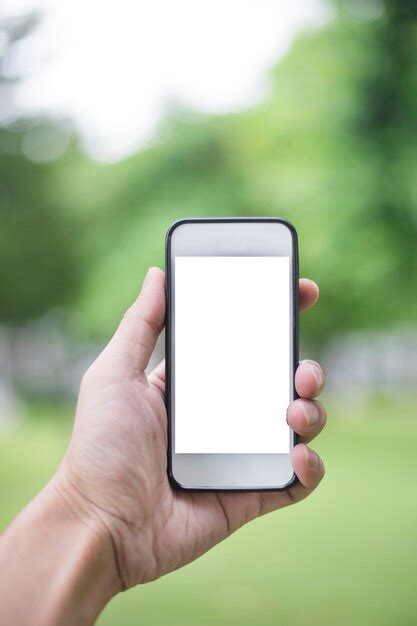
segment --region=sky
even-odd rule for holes
[[[268,68],[287,51],[295,35],[302,30],[319,27],[331,17],[329,5],[323,0],[177,0],[117,0],[1,0],[0,17],[38,10],[43,15],[35,32],[18,46],[5,70],[10,77],[24,75],[16,90],[13,115],[44,114],[71,118],[81,134],[85,148],[92,157],[106,162],[120,159],[150,142],[160,120],[173,103],[202,112],[223,113],[249,107],[268,94]]]

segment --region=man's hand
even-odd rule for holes
[[[292,460],[299,482],[281,493],[189,493],[172,490],[167,478],[167,420],[164,400],[165,382],[165,367],[163,362],[148,376],[145,372],[159,334],[163,327],[165,314],[164,273],[157,268],[150,268],[139,297],[127,312],[112,340],[85,375],[81,387],[75,423],[71,443],[52,485],[59,498],[87,525],[93,528],[111,548],[121,590],[152,580],[195,559],[247,522],[258,516],[299,501],[307,496],[317,486],[324,474],[323,462],[306,444],[321,431],[327,419],[322,405],[313,399],[322,389],[324,380],[322,370],[314,361],[303,361],[296,372],[296,387],[300,398],[293,402],[288,409],[288,423],[301,436],[301,442],[293,449]],[[318,288],[312,281],[300,280],[300,310],[306,310],[318,300]]]

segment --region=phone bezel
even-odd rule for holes
[[[173,351],[172,347],[173,335],[172,326],[173,322],[172,307],[173,300],[172,253],[172,240],[175,230],[183,225],[190,224],[258,223],[266,224],[270,223],[279,224],[288,229],[291,238],[292,305],[292,370],[291,374],[292,388],[292,397],[297,398],[294,381],[295,372],[298,365],[299,355],[298,292],[298,242],[297,233],[293,225],[289,222],[280,218],[254,218],[246,217],[244,218],[186,218],[174,222],[169,229],[166,236],[166,332],[165,339],[166,361],[166,402],[168,421],[168,475],[170,482],[175,488],[190,491],[224,491],[257,492],[280,491],[286,489],[295,483],[297,479],[293,471],[288,481],[283,484],[271,486],[254,485],[246,486],[226,484],[213,486],[184,484],[177,479],[174,474],[173,461],[174,452],[173,445],[173,434],[172,411],[173,398],[172,387]],[[291,431],[292,435],[291,447],[296,444],[297,438],[296,434]],[[246,459],[258,456],[247,454]],[[233,455],[223,455],[226,460]],[[203,457],[207,455],[196,455],[194,457]],[[286,454],[281,456],[290,457]]]

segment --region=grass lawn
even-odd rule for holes
[[[231,538],[191,565],[154,583],[128,591],[113,600],[99,619],[99,625],[194,626],[216,625],[265,626],[275,625],[366,626],[410,626],[417,623],[417,422],[414,398],[392,400],[376,398],[337,408],[330,403],[329,427],[316,444],[327,464],[327,474],[321,487],[310,499],[298,505],[263,518],[242,529]],[[19,509],[44,483],[52,473],[64,451],[69,431],[69,421],[52,416],[27,419],[15,427],[0,433],[0,522],[3,527]]]

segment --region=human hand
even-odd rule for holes
[[[192,561],[249,521],[261,515],[302,500],[317,486],[324,474],[323,462],[306,444],[321,431],[327,419],[322,405],[313,399],[322,389],[324,380],[321,368],[312,361],[301,362],[296,373],[295,382],[299,397],[288,407],[288,423],[300,436],[300,443],[292,450],[292,462],[299,481],[282,492],[253,493],[225,492],[186,492],[173,490],[167,479],[167,418],[164,400],[165,382],[165,367],[163,362],[149,376],[144,373],[164,323],[165,311],[164,273],[157,268],[150,268],[138,299],[127,312],[110,342],[85,375],[82,381],[73,433],[67,453],[52,483],[56,492],[84,523],[93,528],[112,548],[120,589],[153,580]],[[318,287],[312,282],[302,278],[299,289],[301,311],[310,307],[318,300]]]

